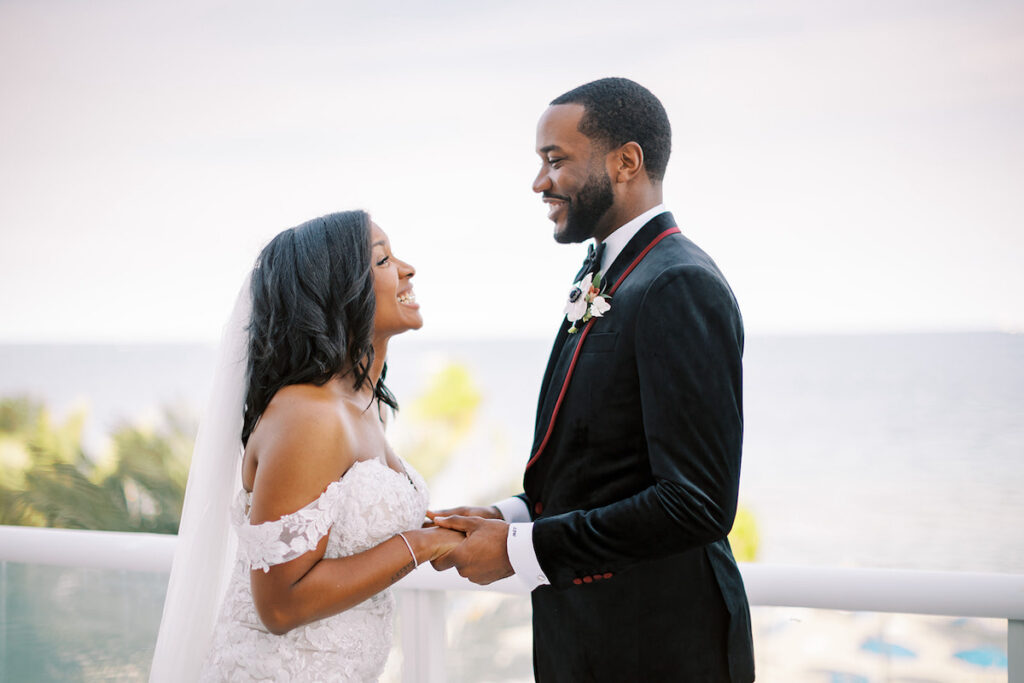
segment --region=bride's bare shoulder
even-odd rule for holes
[[[319,496],[328,484],[339,479],[355,461],[358,444],[356,430],[346,403],[331,388],[312,385],[292,385],[277,392],[261,417],[249,440],[246,451],[255,464],[253,517],[278,518],[282,512],[294,511]],[[267,504],[256,505],[258,498]]]
[[[281,439],[294,439],[304,435],[310,438],[328,438],[333,442],[344,435],[347,418],[344,402],[333,387],[303,384],[283,387],[272,398],[253,433],[254,437],[275,442]]]

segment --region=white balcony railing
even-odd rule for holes
[[[1008,683],[1024,683],[1024,574],[998,574],[740,564],[751,605],[760,606],[782,606],[855,611],[888,612],[1006,619],[1008,623]],[[164,535],[0,526],[0,561],[169,573],[177,537]],[[444,590],[487,590],[508,593],[527,593],[515,577],[481,588],[461,578],[453,571],[439,573],[423,566],[398,583],[402,630],[404,683],[436,682],[444,679]]]

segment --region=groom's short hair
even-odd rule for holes
[[[584,84],[565,93],[551,101],[550,105],[579,104],[584,105],[585,111],[577,129],[589,138],[605,145],[608,150],[632,141],[640,145],[644,155],[644,165],[651,181],[656,182],[663,180],[671,150],[671,129],[667,115],[661,102],[647,89],[635,82],[624,78],[605,78]]]

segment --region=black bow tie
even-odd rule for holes
[[[599,242],[596,248],[593,243],[589,244],[587,255],[580,270],[572,282],[579,282],[587,273],[600,271],[604,251],[606,246],[604,242]]]

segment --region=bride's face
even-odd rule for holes
[[[424,324],[414,293],[411,279],[415,273],[415,269],[409,264],[392,255],[390,243],[385,233],[375,223],[371,223],[372,267],[376,304],[374,322],[374,333],[376,338],[385,338],[413,329],[418,329]]]

